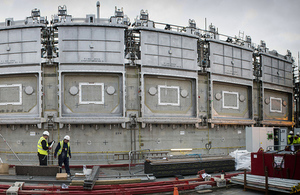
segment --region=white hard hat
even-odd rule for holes
[[[50,135],[48,131],[44,131],[43,134],[44,135],[50,136],[48,135]]]
[[[295,134],[298,136],[300,136],[300,133],[298,132]]]
[[[70,140],[70,136],[66,135],[64,138],[64,139],[69,141]]]
[[[291,134],[293,134],[293,131],[288,132]]]

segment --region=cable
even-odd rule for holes
[[[210,150],[212,146],[211,145],[211,140],[210,142],[205,144],[205,148],[208,150]]]

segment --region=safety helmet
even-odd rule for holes
[[[67,134],[64,138],[64,139],[69,141],[70,140],[70,136],[68,135]]]
[[[43,134],[44,135],[50,136],[48,135],[50,135],[48,131],[44,131]]]
[[[293,131],[290,131],[289,134],[293,134]]]
[[[300,133],[298,132],[295,134],[298,136],[300,136]]]

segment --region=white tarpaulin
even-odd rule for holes
[[[251,170],[251,152],[249,152],[246,150],[236,150],[232,152],[229,155],[235,158],[235,166],[236,170],[242,170],[246,169],[247,170]]]

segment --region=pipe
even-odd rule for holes
[[[97,10],[97,18],[99,22],[100,14],[100,3],[98,0],[96,4]]]
[[[191,190],[195,188],[196,186],[201,185],[210,185],[214,186],[217,184],[213,181],[203,181],[199,182],[186,183],[176,184],[162,185],[156,186],[152,186],[142,187],[134,186],[131,188],[123,188],[119,189],[117,184],[115,189],[97,190],[94,189],[90,191],[85,190],[81,190],[79,189],[83,187],[70,189],[61,189],[61,191],[46,191],[26,190],[21,190],[20,189],[19,194],[30,194],[34,192],[39,192],[43,194],[95,194],[117,194],[115,193],[122,194],[126,193],[131,194],[142,194],[149,193],[168,192],[173,191],[175,186],[178,187],[178,190]]]
[[[89,191],[83,190],[83,186],[71,186],[67,189],[61,189],[60,186],[27,186],[23,186],[23,190],[20,190],[18,194],[30,194],[34,193],[49,194],[107,194],[122,194],[126,193],[131,194],[139,194],[165,192],[170,192],[174,190],[174,187],[178,187],[178,190],[190,190],[194,189],[197,185],[210,185],[214,186],[217,184],[213,181],[201,181],[204,179],[198,178],[193,178],[195,179],[181,180],[168,181],[158,182],[143,183],[131,184],[110,185],[100,186],[95,186],[93,190]],[[197,182],[190,182],[188,181],[193,180]],[[43,188],[46,190],[41,190]],[[34,190],[29,190],[33,188]],[[41,189],[37,191],[36,189]],[[7,186],[2,186],[5,187]],[[6,190],[1,190],[4,191]]]
[[[202,184],[202,182],[206,182],[201,178],[196,177],[198,178],[183,179],[166,181],[153,182],[141,183],[124,184],[120,184],[114,185],[115,184],[107,185],[95,185],[93,189],[94,190],[116,189],[120,187],[129,189],[130,188],[139,188],[156,186],[175,185],[180,186],[178,185],[183,185],[187,184],[191,182],[192,184],[195,182]],[[70,185],[68,189],[62,189],[60,185],[55,185],[51,186],[45,185],[27,185],[29,186],[24,185],[22,188],[23,190],[27,190],[42,189],[50,191],[57,191],[58,189],[62,191],[75,191],[84,190],[82,186],[71,186]],[[11,186],[9,185],[0,185],[1,190],[2,189],[7,189]]]

